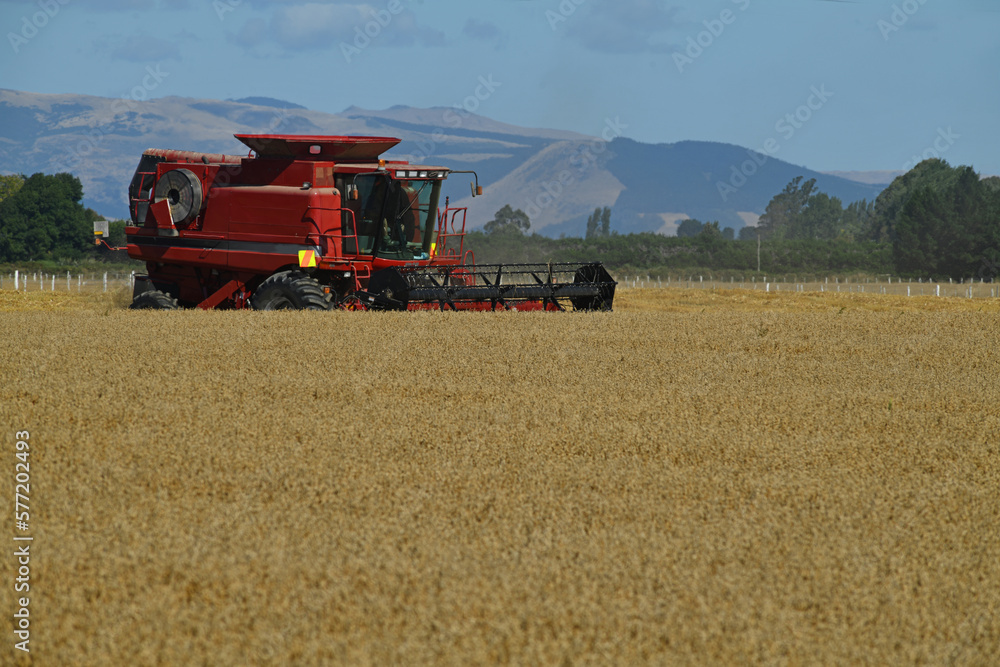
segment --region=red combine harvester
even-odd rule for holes
[[[397,138],[269,135],[235,135],[252,150],[249,157],[149,149],[142,156],[129,189],[132,225],[126,228],[128,255],[146,262],[148,275],[137,277],[132,308],[166,309],[180,307],[326,310],[333,308],[387,310],[428,309],[611,310],[616,284],[601,264],[478,265],[464,247],[466,208],[438,207],[443,181],[454,172],[444,167],[422,166],[379,159],[382,154],[400,142]],[[472,196],[483,193],[476,177]]]

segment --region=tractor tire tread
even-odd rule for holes
[[[151,290],[142,293],[135,297],[129,308],[138,310],[145,309],[168,310],[178,309],[179,305],[177,299],[173,298],[169,295],[159,290]]]
[[[334,307],[332,294],[327,294],[315,279],[300,271],[290,270],[276,273],[270,276],[255,289],[251,299],[251,306],[256,310],[275,310],[275,298],[282,299],[294,309],[309,310],[330,310]]]

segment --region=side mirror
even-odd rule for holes
[[[482,186],[478,186],[473,183],[469,183],[472,191],[472,196],[473,198],[477,196],[482,196],[484,191]]]
[[[360,194],[358,188],[354,188],[349,191],[349,199],[353,201],[358,201],[360,198]]]

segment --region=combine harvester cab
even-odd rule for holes
[[[445,167],[423,166],[384,160],[379,157],[400,142],[394,138],[279,135],[235,135],[252,151],[248,157],[152,149],[144,152],[129,188],[131,224],[126,230],[129,256],[146,262],[148,275],[137,277],[132,307],[161,309],[196,306],[200,308],[417,310],[430,308],[464,310],[611,310],[616,284],[601,264],[571,265],[558,264],[476,266],[473,255],[464,248],[466,208],[438,207],[444,180],[454,172]],[[476,176],[472,196],[483,193]]]

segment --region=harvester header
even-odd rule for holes
[[[476,266],[473,254],[464,247],[467,210],[440,203],[443,180],[456,173],[473,173],[472,195],[483,194],[475,173],[384,159],[383,154],[401,142],[387,137],[320,136],[234,135],[251,150],[247,157],[150,148],[142,156],[129,188],[131,224],[126,230],[129,256],[146,262],[148,274],[136,281],[133,308],[172,308],[177,307],[283,309],[427,309],[611,310],[616,285],[601,265]]]

